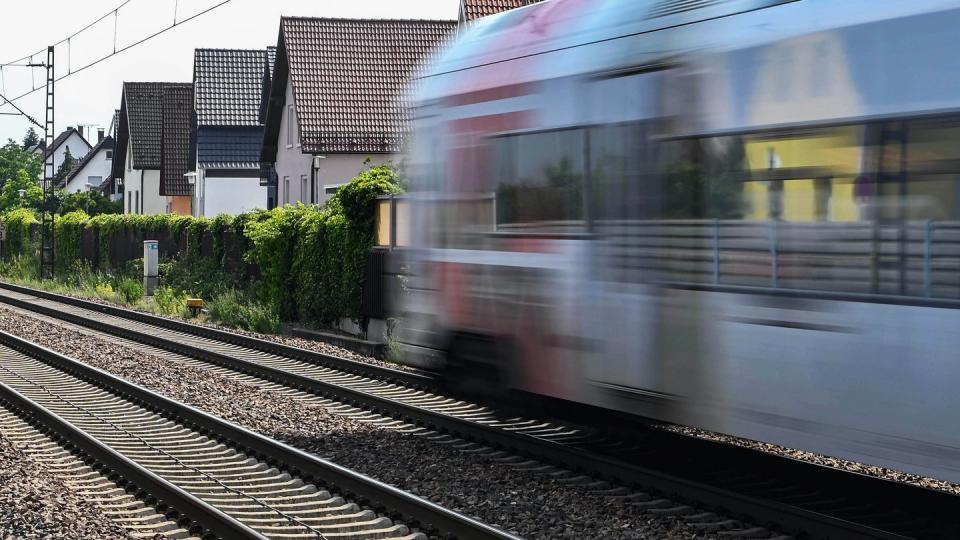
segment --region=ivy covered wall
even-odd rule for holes
[[[400,192],[397,173],[387,166],[377,166],[367,170],[345,186],[324,206],[287,206],[269,211],[259,210],[235,216],[221,215],[213,219],[173,215],[102,214],[91,218],[80,210],[59,216],[55,220],[56,271],[62,278],[82,269],[108,272],[142,256],[142,241],[158,240],[162,258],[202,260],[244,274],[249,287],[284,320],[329,324],[344,318],[359,320],[366,257],[374,242],[374,201],[378,196]],[[0,217],[7,227],[4,258],[36,255],[36,217],[31,210],[17,209]]]

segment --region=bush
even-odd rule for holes
[[[143,284],[133,279],[125,278],[118,283],[116,292],[122,302],[131,305],[135,304],[143,298],[144,292]]]
[[[75,211],[60,216],[56,216],[54,221],[55,241],[55,262],[57,273],[62,275],[69,274],[80,260],[81,252],[81,236],[89,217],[84,211]]]
[[[344,317],[359,321],[361,300],[367,254],[374,244],[374,201],[379,196],[398,193],[397,175],[390,167],[380,166],[365,171],[352,181],[340,188],[325,209],[305,217],[300,224],[297,236],[299,243],[293,270],[297,287],[296,298],[299,303],[297,314],[302,321],[329,325]]]
[[[104,300],[114,302],[118,299],[112,286],[109,282],[105,281],[101,281],[95,285],[94,292],[96,296]]]
[[[187,257],[162,262],[159,266],[160,282],[165,286],[174,289],[191,296],[210,299],[230,289],[236,289],[241,287],[241,278],[236,274],[226,271],[221,264],[210,258]]]
[[[184,313],[186,308],[186,294],[167,286],[157,287],[154,293],[154,301],[158,312],[165,315],[180,315]]]
[[[32,226],[38,223],[34,211],[24,208],[8,211],[2,218],[5,224],[7,238],[4,256],[8,258],[22,256],[36,256],[37,246],[32,233]]]
[[[39,262],[35,257],[31,256],[16,255],[0,263],[0,275],[15,281],[26,282],[32,281],[38,279],[39,275]]]
[[[281,325],[280,319],[276,312],[269,306],[249,301],[234,291],[228,291],[218,296],[206,304],[211,319],[224,325],[261,333],[274,333],[279,332]]]

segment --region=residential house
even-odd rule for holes
[[[460,0],[459,21],[462,24],[484,17],[505,11],[540,2],[541,0]]]
[[[35,152],[40,153],[42,150],[42,158],[46,164],[50,158],[53,154],[54,174],[58,172],[63,164],[67,152],[69,151],[70,155],[77,160],[83,158],[92,148],[90,144],[76,128],[72,127],[68,127],[55,138],[50,149],[40,149],[40,144]],[[42,169],[41,179],[46,171]]]
[[[214,216],[220,213],[238,214],[255,208],[265,208],[267,200],[267,188],[260,183],[260,149],[263,138],[263,112],[265,95],[269,89],[273,50],[197,49],[195,53],[194,76],[194,99],[197,124],[196,171],[193,207],[195,216]]]
[[[192,168],[193,85],[188,83],[144,82],[126,82],[123,88],[113,163],[112,176],[122,184],[125,213],[145,214],[174,213],[188,215],[192,213],[192,186],[186,175]]]
[[[111,176],[114,147],[114,137],[104,135],[104,130],[100,129],[98,133],[98,142],[77,164],[73,170],[67,175],[62,185],[55,187],[62,188],[71,193],[84,191],[101,189],[104,183],[109,180]]]
[[[456,28],[456,21],[305,18],[283,17],[281,21],[272,81],[266,113],[265,131],[261,153],[262,179],[272,187],[267,206],[295,203],[321,203],[366,167],[396,160],[408,125],[407,113],[401,102],[402,93],[413,72]]]

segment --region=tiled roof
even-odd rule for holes
[[[193,85],[188,84],[167,84],[163,87],[162,112],[162,163],[160,179],[160,195],[191,195],[192,189],[184,175],[192,169],[191,148],[191,135],[193,123]]]
[[[268,76],[272,77],[276,59],[277,47],[275,46],[270,46],[266,48],[267,58],[267,64]]]
[[[399,140],[407,128],[407,114],[399,102],[406,83],[413,72],[457,25],[453,21],[289,18],[281,19],[281,44],[277,61],[286,63],[293,89],[300,130],[302,149],[305,153],[320,152],[389,152],[399,150]]]
[[[260,124],[265,124],[269,105],[269,99],[271,87],[276,61],[277,50],[276,46],[269,46],[266,50],[265,63],[266,67],[266,71],[263,78],[263,89],[258,117]]]
[[[102,150],[113,150],[115,145],[113,137],[109,136],[106,136],[78,162],[72,171],[66,177],[62,185],[66,185],[75,178],[90,161]]]
[[[196,49],[195,54],[194,79],[196,96],[196,112],[199,126],[259,126],[261,122],[259,117],[264,90],[265,76],[268,59],[266,50],[208,49]]]
[[[163,117],[163,88],[168,83],[156,82],[124,82],[122,116],[125,111],[129,131],[128,135],[132,144],[133,162],[134,167],[138,169],[159,169],[161,161],[161,144]],[[118,137],[118,141],[122,143],[124,137]]]
[[[198,166],[205,169],[236,169],[259,168],[260,148],[263,136],[263,130],[260,126],[253,128],[249,127],[233,128],[219,128],[199,127],[197,137]]]
[[[462,9],[461,18],[466,22],[516,8],[540,2],[542,0],[462,0]]]

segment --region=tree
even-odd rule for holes
[[[24,150],[28,150],[39,144],[40,140],[39,136],[33,127],[30,127],[24,137],[22,146]]]
[[[36,209],[41,206],[43,199],[43,191],[36,177],[31,175],[26,169],[20,169],[13,178],[7,180],[0,191],[0,211],[6,211],[17,208],[27,208]]]
[[[3,184],[16,176],[21,169],[27,171],[28,176],[35,179],[39,178],[42,170],[42,158],[34,154],[23,149],[22,146],[11,139],[2,147],[0,147],[0,188],[2,188]]]
[[[58,186],[63,183],[68,175],[73,171],[77,164],[77,160],[71,154],[69,147],[65,147],[64,159],[60,167],[56,172],[54,185]]]
[[[102,214],[117,214],[122,213],[123,200],[112,201],[108,198],[97,191],[84,191],[61,195],[62,203],[60,207],[60,213],[65,214],[76,211],[82,211],[91,216]]]

